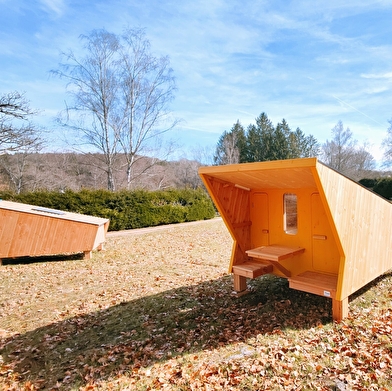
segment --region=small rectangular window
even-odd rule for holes
[[[284,230],[286,234],[294,235],[298,233],[297,216],[297,195],[292,193],[285,193],[283,198],[284,204]]]

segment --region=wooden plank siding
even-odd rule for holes
[[[36,256],[81,253],[87,254],[93,250],[101,246],[104,242],[109,223],[108,219],[65,212],[59,214],[37,211],[35,206],[5,201],[0,201],[0,259],[27,256]]]
[[[341,289],[337,294],[339,299],[347,297],[379,276],[392,268],[392,204],[376,194],[323,165],[318,162],[317,170],[334,224],[345,256],[345,260],[339,273],[341,280]]]
[[[249,249],[250,243],[250,205],[249,191],[238,187],[233,184],[211,178],[205,178],[211,191],[211,195],[215,204],[225,223],[234,241],[231,260],[229,267],[229,271],[231,274],[232,265],[244,262],[248,258],[245,251]]]

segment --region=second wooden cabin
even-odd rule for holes
[[[364,187],[322,164],[314,158],[218,166],[201,167],[199,173],[234,240],[229,270],[234,276],[234,287],[237,292],[246,291],[246,279],[270,273],[287,278],[292,288],[332,298],[333,318],[338,321],[348,315],[348,296],[392,268],[392,204]]]
[[[91,252],[95,249],[101,249],[105,241],[109,223],[109,219],[68,212],[26,204],[0,200],[0,266],[3,259],[29,256],[30,257],[82,253],[85,259],[91,258]]]

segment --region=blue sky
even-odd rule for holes
[[[155,55],[168,55],[176,77],[178,90],[172,106],[173,114],[184,121],[169,135],[179,141],[186,156],[191,157],[193,149],[215,147],[220,135],[238,120],[246,127],[262,112],[266,112],[274,124],[285,118],[292,129],[300,128],[306,134],[313,134],[321,143],[331,138],[331,130],[340,119],[360,143],[368,142],[370,151],[377,160],[382,157],[381,142],[386,136],[392,113],[392,0],[373,1],[369,0],[292,1],[254,0],[106,0],[101,1],[87,0],[0,0],[0,93],[24,90],[33,107],[41,111],[35,121],[52,131],[54,148],[58,147],[57,131],[53,119],[65,106],[67,96],[64,82],[49,75],[49,71],[58,67],[61,51],[72,50],[77,53],[82,45],[78,37],[95,29],[104,28],[111,32],[121,33],[125,26],[145,28]]]

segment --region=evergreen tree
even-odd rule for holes
[[[316,138],[312,135],[305,136],[305,135],[300,128],[296,128],[295,132],[291,132],[289,139],[289,144],[290,154],[289,158],[295,158],[316,157],[320,154],[319,148],[319,144]]]
[[[290,141],[291,131],[288,124],[284,118],[281,123],[278,123],[275,130],[274,145],[270,160],[277,160],[288,159],[294,156],[291,152],[290,147]]]
[[[214,157],[214,165],[250,162],[255,162],[290,159],[305,157],[319,156],[319,146],[315,137],[311,135],[307,136],[298,128],[293,132],[284,118],[275,128],[268,116],[263,111],[255,120],[255,124],[250,124],[245,132],[243,127],[238,121],[229,132],[225,131],[219,139]]]
[[[273,125],[264,111],[260,116],[256,118],[256,125],[249,125],[246,136],[247,145],[246,152],[246,162],[256,162],[268,160],[272,160],[269,157],[271,156],[274,146],[274,136],[275,130]]]

